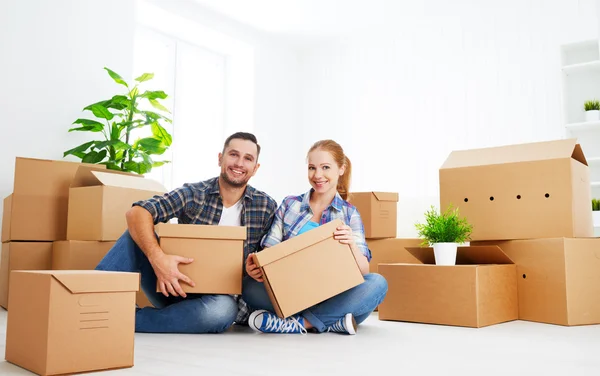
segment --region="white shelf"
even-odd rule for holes
[[[576,131],[597,130],[595,129],[600,130],[600,121],[593,121],[591,122],[586,122],[572,123],[568,124],[565,126],[568,130],[572,131]]]
[[[574,74],[590,72],[600,72],[600,60],[596,60],[596,61],[574,64],[563,66],[562,70],[565,74],[569,75]]]

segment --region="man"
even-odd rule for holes
[[[221,171],[220,176],[199,183],[187,184],[168,193],[143,201],[136,202],[126,214],[128,229],[121,237],[95,269],[99,270],[141,272],[141,287],[154,307],[145,307],[136,311],[136,331],[159,333],[218,333],[226,330],[235,322],[245,321],[248,315],[247,308],[242,299],[228,295],[186,294],[181,287],[181,282],[195,286],[195,282],[178,270],[179,263],[202,262],[174,255],[166,255],[160,247],[154,229],[155,224],[177,217],[179,223],[188,224],[242,226],[247,226],[247,239],[244,244],[244,258],[257,251],[262,237],[270,228],[277,205],[270,196],[248,185],[249,180],[259,168],[258,160],[260,149],[255,136],[249,133],[239,132],[228,137],[218,158]],[[157,281],[161,293],[156,292]]]

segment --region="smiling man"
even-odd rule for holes
[[[136,311],[136,331],[160,333],[217,333],[225,331],[235,322],[241,323],[247,321],[248,311],[246,304],[238,296],[199,294],[186,294],[181,287],[181,282],[194,286],[194,281],[177,269],[180,263],[202,262],[178,256],[165,254],[160,247],[153,226],[177,217],[180,224],[247,226],[247,239],[244,244],[244,258],[257,251],[262,237],[270,228],[277,205],[270,196],[248,185],[248,181],[258,170],[260,149],[255,136],[249,133],[239,132],[227,137],[222,151],[218,156],[218,164],[221,169],[220,176],[198,183],[189,183],[163,195],[135,203],[127,213],[128,229],[95,269],[99,270],[141,272],[141,287],[154,307],[145,307]],[[156,292],[157,281],[161,292]]]

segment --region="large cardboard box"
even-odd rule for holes
[[[397,213],[398,193],[382,192],[353,192],[350,197],[350,201],[357,209],[362,219],[365,230],[365,236],[367,239],[372,238],[395,238],[397,235]]]
[[[98,170],[86,168],[79,168],[69,189],[68,217],[67,226],[67,240],[84,240],[113,241],[118,239],[127,228],[125,215],[134,202],[150,198],[154,196],[163,194],[166,190],[161,184],[153,180],[146,179],[142,176],[109,170]]]
[[[10,310],[7,317],[6,348],[6,360],[40,375],[51,375],[68,374],[134,366],[135,294],[139,287],[139,274],[91,271],[16,271],[11,273]]]
[[[2,242],[15,241],[50,241],[66,239],[67,215],[69,186],[78,168],[90,165],[72,162],[36,159],[17,157],[15,163],[14,182],[13,193],[4,199],[3,208],[2,231]],[[105,166],[99,166],[100,171]]]
[[[439,171],[441,204],[442,211],[451,203],[473,224],[472,240],[503,240],[566,237],[593,237],[592,215],[590,210],[591,194],[589,171],[584,154],[575,139],[561,140],[452,152]]]
[[[7,243],[2,243],[2,247],[0,261],[0,304],[3,308],[8,309],[9,305],[10,272],[14,270],[47,270],[51,269],[52,255],[52,242],[9,242]]]
[[[523,320],[562,325],[575,325],[600,324],[600,239],[566,238],[553,238],[492,242],[475,242],[471,244],[496,244],[516,263],[517,271],[519,302],[519,319]]]
[[[80,241],[57,241],[53,243],[52,258],[52,270],[94,270],[100,262],[116,242]],[[140,288],[136,295],[136,303],[140,309],[152,305],[144,293]]]
[[[518,304],[516,267],[508,256],[497,246],[479,246],[477,247],[458,247],[457,266],[442,266],[434,265],[433,249],[429,248],[406,248],[424,263],[422,264],[379,264],[379,271],[388,281],[388,292],[386,298],[379,306],[379,319],[471,327],[481,327],[518,319]]]
[[[420,263],[422,262],[404,248],[409,247],[418,247],[422,244],[422,239],[412,238],[388,238],[384,239],[367,239],[367,245],[371,251],[372,257],[369,267],[371,273],[378,273],[378,264],[383,263]]]
[[[342,221],[338,219],[261,251],[252,255],[256,264],[262,269],[265,287],[277,315],[283,318],[290,316],[319,303],[362,283],[364,280],[353,253],[348,245],[344,245],[332,238],[335,228],[342,225]]]
[[[186,293],[227,294],[242,294],[242,281],[244,262],[244,242],[247,237],[246,226],[223,226],[161,223],[155,226],[161,248],[165,253],[195,259],[191,264],[179,264],[179,271],[186,275],[194,281],[195,287],[190,286],[185,283],[180,284]]]

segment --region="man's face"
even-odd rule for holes
[[[255,173],[260,165],[257,162],[258,154],[257,149],[257,145],[250,141],[241,139],[231,139],[223,153],[219,153],[219,165],[221,168],[221,172],[220,176],[224,182],[233,187],[239,188],[244,187]]]

